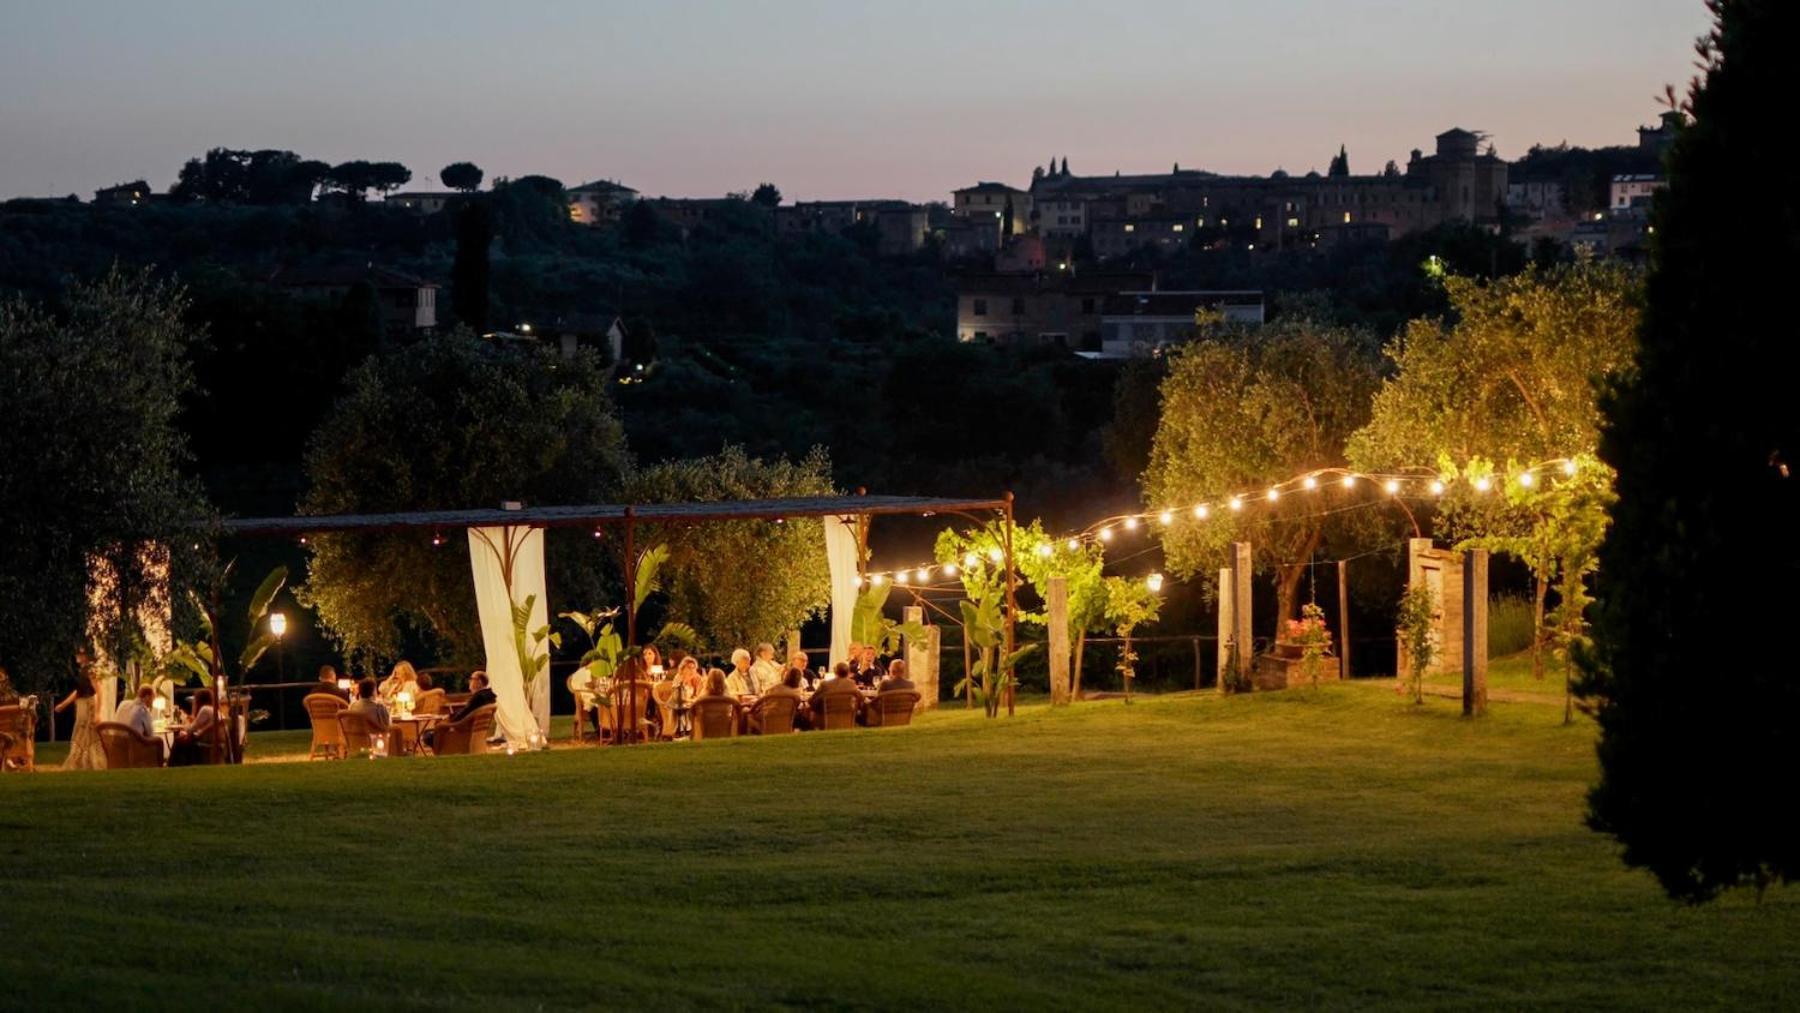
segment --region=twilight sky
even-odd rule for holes
[[[1373,172],[1454,124],[1491,133],[1502,156],[1516,157],[1533,143],[1634,144],[1633,127],[1655,120],[1662,86],[1691,76],[1692,40],[1708,25],[1700,0],[1133,0],[1115,3],[965,0],[733,0],[579,0],[314,0],[273,4],[240,0],[0,0],[0,196],[81,194],[139,176],[165,190],[184,160],[210,146],[291,148],[306,157],[398,159],[414,170],[413,188],[433,188],[442,164],[468,158],[494,176],[544,172],[569,184],[615,177],[650,195],[711,196],[773,180],[790,200],[890,196],[946,200],[950,189],[985,178],[1027,183],[1032,166],[1065,154],[1077,174],[1166,171],[1171,164],[1236,173],[1321,170],[1345,142],[1354,172]]]

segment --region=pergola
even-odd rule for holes
[[[1014,647],[1017,579],[1013,556],[1013,502],[1010,492],[999,499],[974,499],[859,494],[852,495],[681,503],[530,506],[510,501],[495,509],[429,510],[376,514],[309,515],[225,519],[218,528],[220,535],[286,537],[302,540],[314,534],[431,531],[435,537],[448,530],[584,528],[621,528],[626,644],[636,643],[635,597],[637,560],[634,538],[638,526],[647,524],[685,525],[740,521],[778,521],[794,518],[837,518],[846,524],[855,523],[858,543],[866,546],[867,520],[877,516],[958,516],[980,525],[987,518],[1001,521],[1001,545],[1006,584],[1005,648],[1009,655]],[[844,609],[855,600],[853,590],[846,602],[844,591],[852,585],[833,572],[833,610]]]

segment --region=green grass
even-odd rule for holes
[[[1490,656],[1495,657],[1514,654],[1528,649],[1534,640],[1535,628],[1534,604],[1530,598],[1514,594],[1501,594],[1490,597],[1488,612],[1488,648]]]
[[[1226,699],[1184,696],[1025,710],[1009,721],[943,710],[911,729],[542,754],[0,777],[1,918],[0,1007],[528,1007],[818,1004],[893,1007],[1650,1006],[1791,1004],[1800,986],[1800,895],[1734,896],[1702,909],[1674,905],[1581,824],[1583,791],[1593,775],[1591,725],[1562,726],[1556,706],[1500,703],[1482,722],[1462,722],[1450,700],[1407,706],[1384,683]]]

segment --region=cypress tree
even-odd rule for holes
[[[456,216],[456,250],[452,268],[452,306],[458,320],[479,335],[489,329],[489,300],[490,248],[494,235],[491,209],[484,196],[473,196],[462,201]]]
[[[1786,146],[1783,102],[1796,92],[1791,45],[1800,35],[1800,7],[1789,0],[1711,0],[1715,28],[1699,43],[1704,79],[1691,85],[1685,106],[1693,121],[1681,130],[1669,154],[1666,189],[1655,202],[1641,354],[1636,370],[1607,395],[1600,455],[1618,471],[1618,494],[1598,571],[1594,649],[1583,656],[1584,686],[1599,719],[1601,779],[1589,794],[1589,824],[1623,843],[1626,863],[1651,871],[1672,896],[1699,902],[1733,886],[1787,881],[1800,872],[1800,837],[1789,805],[1800,768],[1800,688],[1790,633],[1800,606],[1800,538],[1800,415],[1793,406],[1800,366],[1788,289],[1800,237],[1799,172]],[[1759,200],[1747,207],[1741,197],[1748,167],[1757,167]]]

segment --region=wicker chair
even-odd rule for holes
[[[648,718],[647,714],[649,705],[653,698],[654,685],[647,681],[639,681],[633,684],[615,684],[610,694],[612,704],[611,709],[614,723],[612,739],[616,742],[620,737],[620,729],[636,728],[641,735],[648,739],[657,737],[658,729]],[[635,686],[635,702],[632,698],[631,686]]]
[[[573,741],[579,742],[584,739],[589,715],[597,708],[597,695],[592,688],[592,674],[585,668],[579,668],[568,677],[565,684],[573,699],[575,708],[572,730]]]
[[[879,693],[870,708],[869,725],[889,728],[910,725],[921,696],[918,692],[910,690],[890,690]]]
[[[355,756],[372,750],[373,746],[372,738],[377,732],[372,729],[365,715],[342,710],[334,717],[340,729],[342,754],[346,757]]]
[[[303,703],[311,723],[312,737],[309,758],[341,759],[345,756],[343,735],[337,717],[348,705],[343,699],[333,694],[313,693],[304,698]]]
[[[466,715],[460,721],[442,724],[432,732],[432,749],[437,756],[485,753],[488,747],[487,742],[493,727],[497,704],[487,704]]]
[[[859,694],[845,693],[816,694],[815,699],[820,703],[821,717],[820,727],[824,730],[838,730],[854,728],[856,716],[862,702]]]
[[[424,715],[449,713],[445,689],[439,688],[433,688],[422,692],[414,703],[412,713]]]
[[[35,736],[37,717],[35,705],[14,704],[0,707],[0,771],[15,769],[35,771]]]
[[[782,694],[778,695],[765,695],[750,709],[748,721],[751,731],[760,735],[786,734],[795,732],[795,718],[800,701],[798,696]]]
[[[657,722],[660,738],[666,740],[674,740],[678,729],[678,720],[675,711],[679,698],[679,684],[671,679],[655,683],[652,690],[653,698],[656,704]]]
[[[728,696],[707,696],[696,700],[689,706],[693,740],[700,741],[705,739],[734,737],[737,733],[742,706],[735,698]]]
[[[117,722],[101,722],[95,728],[105,754],[108,769],[147,768],[161,767],[164,762],[163,743],[159,738],[145,736],[129,725]]]

